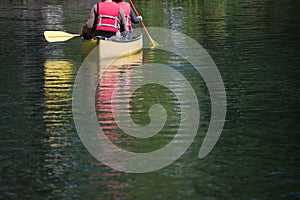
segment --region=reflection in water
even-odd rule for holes
[[[100,76],[101,78],[98,85],[96,97],[96,105],[98,108],[98,116],[99,122],[102,127],[104,132],[109,138],[112,142],[117,143],[126,142],[122,140],[120,131],[114,119],[113,110],[118,109],[123,102],[122,98],[126,98],[129,94],[130,88],[129,89],[132,76],[133,68],[141,66],[142,56],[142,51],[130,56],[122,57],[116,60],[111,64],[107,66],[105,65],[109,62],[108,60],[102,61],[100,59]],[[120,85],[121,81],[120,79],[124,79],[126,84],[124,85]],[[115,93],[114,100],[112,97],[114,92]],[[128,108],[130,113],[131,108]]]
[[[64,117],[71,115],[69,108],[70,108],[69,102],[71,102],[71,93],[73,77],[73,66],[70,62],[66,61],[46,61],[44,70],[45,78],[44,88],[45,102],[44,121],[48,132],[51,133],[48,141],[51,147],[58,147],[70,145],[62,138],[56,136],[60,134],[55,131],[54,127],[64,126],[68,124],[70,119]]]
[[[49,60],[45,62],[44,69],[44,103],[45,101],[43,118],[46,131],[46,135],[43,141],[44,145],[48,145],[48,150],[44,156],[44,169],[46,172],[45,176],[46,176],[51,180],[59,180],[53,185],[50,181],[48,187],[54,188],[64,183],[65,173],[74,167],[74,162],[73,158],[74,156],[70,151],[72,143],[72,137],[70,137],[72,117],[70,101],[71,103],[71,95],[73,79],[73,64],[68,61],[55,61]],[[61,189],[53,190],[53,194],[57,195],[63,190]]]
[[[44,98],[45,106],[43,119],[46,130],[46,135],[43,141],[44,146],[48,146],[44,156],[43,167],[44,175],[46,182],[43,182],[43,187],[51,191],[51,197],[66,198],[74,192],[74,189],[81,186],[73,182],[74,177],[82,175],[87,164],[90,168],[95,167],[95,171],[99,171],[99,173],[91,174],[83,180],[84,187],[97,188],[96,194],[102,197],[109,196],[117,199],[127,197],[129,198],[128,193],[122,192],[124,188],[130,187],[130,183],[121,177],[122,174],[113,170],[101,171],[100,163],[80,158],[86,161],[83,166],[77,167],[74,159],[78,156],[74,154],[74,140],[78,140],[77,136],[73,129],[72,112],[71,104],[72,98],[72,90],[74,78],[74,67],[71,62],[64,60],[46,60],[44,67]],[[118,136],[118,132],[111,127],[107,132],[111,141]],[[81,197],[85,196],[87,199],[91,199],[89,194],[77,194]],[[102,120],[106,121],[110,117],[104,115]],[[74,170],[72,177],[68,174]],[[90,158],[88,154],[83,157]],[[109,126],[114,127],[113,122]],[[103,83],[108,85],[111,83]],[[82,142],[78,141],[79,145]]]
[[[106,65],[113,60],[100,60],[99,65],[99,73],[100,77],[96,93],[96,107],[98,120],[100,124],[104,134],[115,144],[126,143],[130,142],[130,139],[124,138],[114,119],[113,110],[118,108],[122,102],[122,100],[118,94],[116,98],[112,98],[113,93],[120,90],[121,87],[123,92],[122,92],[121,96],[124,95],[124,91],[126,91],[130,85],[131,78],[130,76],[132,68],[137,67],[141,65],[142,56],[142,52],[138,52],[138,53],[130,56],[122,57],[113,61],[110,65]],[[107,195],[115,199],[124,198],[130,198],[131,193],[124,192],[125,189],[131,187],[131,183],[127,180],[110,179],[113,177],[117,177],[122,175],[118,172],[106,172],[102,174],[101,181],[95,183],[108,188],[102,194]],[[126,85],[120,85],[120,79],[126,79]],[[103,151],[110,151],[107,147],[103,147]]]
[[[48,151],[44,154],[44,171],[48,181],[45,187],[54,187],[61,185],[58,190],[52,190],[52,195],[59,195],[65,187],[64,195],[72,192],[72,187],[77,187],[72,184],[72,178],[66,175],[71,171],[77,168],[74,159],[77,156],[72,153],[75,147],[73,147],[75,137],[73,127],[71,102],[72,100],[72,90],[74,79],[74,67],[71,62],[64,60],[46,60],[44,67],[44,109],[44,114],[43,118],[47,135],[43,141],[48,147]],[[111,99],[111,93],[120,86],[118,79],[125,78],[130,82],[130,69],[134,66],[140,66],[143,52],[131,56],[118,59],[108,66],[103,75],[96,94],[99,122],[110,140],[115,143],[126,142],[121,136],[121,133],[113,119],[112,111],[119,102]],[[101,197],[109,196],[113,198],[130,198],[130,193],[126,192],[126,188],[130,188],[131,184],[127,179],[122,176],[124,174],[111,170],[101,171],[100,162],[86,161],[100,173],[90,174],[89,178],[85,179],[83,184],[92,188],[98,188],[97,194]],[[97,71],[91,72],[98,74],[103,72],[103,67],[112,61],[103,60],[96,64],[100,66]],[[81,166],[76,173],[81,173],[83,166]],[[57,181],[54,185],[50,180]],[[84,155],[86,157],[90,158],[90,156]],[[113,104],[110,103],[112,100]]]

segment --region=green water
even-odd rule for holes
[[[299,178],[299,99],[300,31],[299,0],[285,0],[273,1],[269,0],[179,1],[174,0],[156,1],[134,1],[136,7],[144,19],[145,24],[150,27],[160,27],[175,30],[190,36],[205,48],[218,67],[226,89],[227,105],[226,121],[220,138],[213,150],[203,159],[198,159],[198,152],[209,124],[211,115],[209,94],[202,78],[184,59],[168,52],[147,49],[143,51],[142,59],[144,63],[162,63],[178,70],[191,84],[193,88],[199,89],[197,94],[201,114],[197,136],[187,151],[176,161],[165,168],[152,172],[141,174],[133,174],[116,171],[102,164],[89,153],[79,138],[74,123],[72,111],[72,93],[74,80],[83,60],[81,52],[81,39],[75,38],[63,43],[47,43],[43,37],[44,30],[62,30],[73,33],[79,33],[92,5],[96,1],[31,1],[5,1],[0,2],[0,21],[1,25],[0,50],[1,77],[0,98],[0,145],[0,199],[296,199],[300,199]],[[147,112],[151,104],[159,103],[165,107],[168,113],[167,126],[150,141],[142,142],[129,138],[111,123],[107,131],[113,136],[122,134],[113,141],[121,147],[138,152],[149,152],[166,145],[174,136],[179,125],[180,109],[174,94],[162,87],[155,85],[149,85],[138,90],[133,98],[132,109],[134,122],[145,125],[150,122]],[[118,67],[118,73],[126,78],[127,68]],[[185,48],[184,43],[175,34],[172,39]],[[100,120],[110,119],[111,115],[106,118],[99,115]],[[180,92],[181,87],[180,83],[176,83]],[[133,79],[140,79],[131,75]]]

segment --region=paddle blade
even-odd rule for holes
[[[79,34],[72,34],[61,31],[45,31],[44,34],[45,39],[49,42],[61,42],[66,41],[74,37],[79,36],[81,35]]]
[[[155,41],[155,40],[150,37],[149,39],[150,41],[150,46],[151,48],[155,48],[159,46],[159,43]]]

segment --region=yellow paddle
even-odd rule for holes
[[[143,26],[145,33],[146,31],[146,34],[150,41],[150,46],[153,48],[159,46],[159,44],[153,39],[152,38],[149,33],[146,27],[143,22],[141,22],[142,28]],[[137,16],[139,16],[138,12],[137,12],[136,8],[135,8],[133,3],[132,0],[129,0],[130,4],[134,11]]]
[[[73,34],[67,33],[63,31],[45,31],[44,34],[45,39],[49,42],[61,42],[66,41],[74,37],[78,37],[82,35],[80,34]]]

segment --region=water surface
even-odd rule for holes
[[[73,33],[80,33],[83,24],[94,1],[6,1],[0,2],[1,44],[0,54],[1,74],[0,159],[0,199],[295,199],[300,198],[299,183],[299,84],[300,17],[299,13],[300,5],[298,1],[291,0],[235,1],[134,1],[147,26],[169,28],[183,33],[193,38],[207,50],[217,65],[224,81],[227,98],[227,114],[224,129],[218,143],[210,154],[202,160],[197,155],[204,136],[208,128],[210,116],[210,99],[205,83],[195,69],[181,57],[159,50],[143,50],[142,63],[162,63],[175,68],[189,80],[193,88],[199,89],[197,95],[201,112],[200,124],[196,138],[186,153],[177,161],[165,168],[154,172],[142,174],[129,174],[114,170],[100,163],[87,151],[77,134],[72,115],[72,92],[75,76],[83,60],[81,52],[81,40],[76,38],[63,43],[47,43],[43,37],[44,30],[62,30]],[[129,150],[148,152],[164,146],[176,133],[180,111],[176,97],[167,89],[156,85],[149,85],[138,90],[133,98],[132,111],[136,123],[145,124],[149,123],[147,112],[150,105],[158,102],[165,106],[169,115],[168,125],[152,140],[140,143],[123,133],[116,127],[106,104],[97,104],[100,111],[98,117],[113,142]],[[120,78],[141,78],[132,76],[129,65],[118,65],[106,74],[107,86],[104,90],[117,85]],[[184,46],[180,39],[175,37],[174,40]],[[125,94],[120,93],[119,98],[123,98]]]

